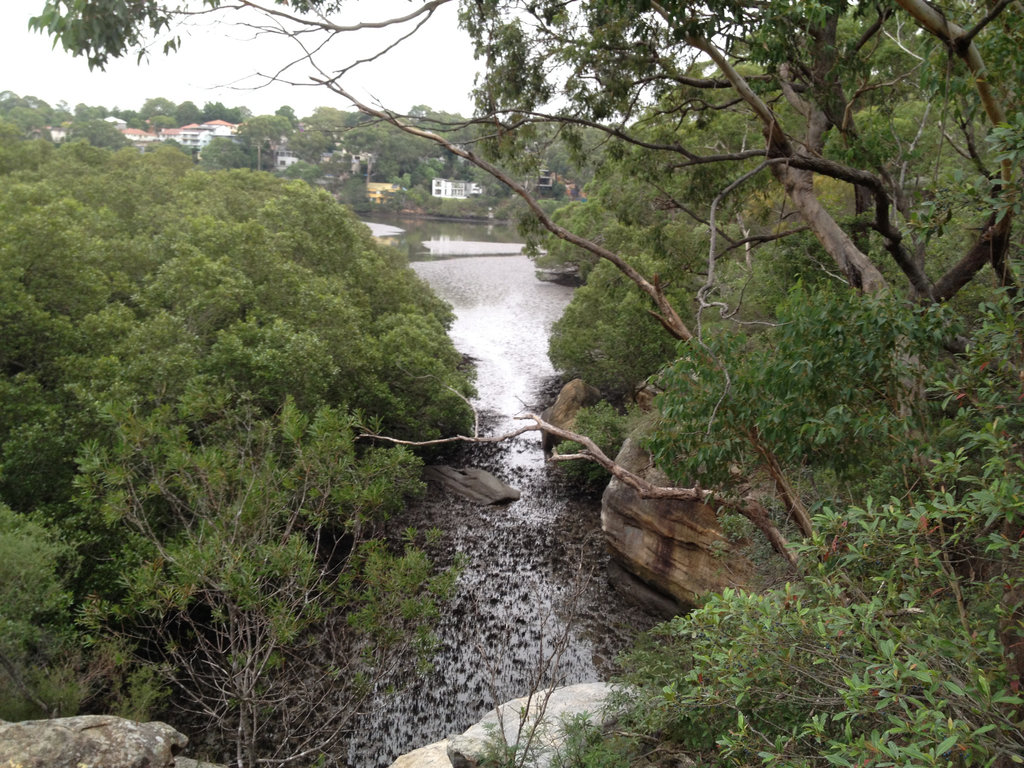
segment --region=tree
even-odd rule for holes
[[[252,755],[286,757],[321,747],[332,761],[344,754],[345,725],[369,685],[429,648],[434,601],[450,581],[425,559],[411,536],[392,547],[381,541],[387,516],[419,489],[419,461],[410,454],[356,444],[356,424],[374,424],[403,435],[466,429],[469,382],[445,332],[452,312],[429,292],[399,255],[377,245],[362,224],[324,192],[263,173],[201,171],[175,148],[113,152],[76,141],[60,146],[16,138],[1,160],[0,241],[0,543],[9,566],[34,578],[32,586],[5,572],[0,593],[0,680],[0,710],[23,715],[72,714],[77,707],[155,717],[160,691],[168,691],[167,712],[201,712],[214,751],[228,738],[247,765]],[[87,613],[91,623],[86,637],[77,619]]]
[[[121,132],[113,125],[103,120],[88,120],[84,121],[74,120],[68,130],[68,140],[79,140],[84,141],[96,147],[105,148],[118,148],[127,146],[129,142]]]
[[[101,120],[110,114],[107,109],[103,107],[91,107],[83,103],[78,103],[74,109],[74,118],[81,121],[94,120]]]
[[[300,160],[284,169],[280,173],[281,177],[292,179],[299,179],[311,184],[316,183],[323,175],[323,170],[317,166]]]
[[[207,122],[215,120],[223,120],[230,123],[239,124],[243,122],[252,115],[246,107],[237,107],[229,108],[220,102],[207,102],[202,109],[198,122]]]
[[[1020,533],[1018,385],[1002,364],[1019,356],[1019,236],[1015,235],[1024,142],[1019,4],[1006,0],[981,5],[911,1],[790,3],[494,0],[463,4],[462,21],[488,66],[476,89],[478,136],[457,142],[451,125],[433,125],[355,100],[338,79],[328,44],[344,31],[330,19],[333,3],[308,3],[309,15],[266,9],[287,34],[301,36],[323,87],[352,101],[367,118],[353,133],[369,137],[385,124],[429,142],[488,173],[522,199],[542,231],[617,269],[642,294],[646,310],[677,344],[671,364],[649,373],[664,387],[648,441],[657,462],[675,475],[677,487],[653,489],[616,466],[595,443],[570,434],[584,449],[561,460],[590,457],[648,496],[703,499],[760,527],[805,580],[792,590],[724,597],[676,628],[682,643],[698,642],[699,651],[674,668],[675,645],[657,650],[648,661],[649,713],[700,711],[653,722],[651,731],[677,733],[714,759],[808,764],[817,759],[930,763],[961,760],[1007,765],[1019,751],[1021,587],[1016,548]],[[556,130],[577,156],[602,152],[638,182],[639,191],[609,174],[600,193],[596,213],[555,215],[537,200],[532,181],[544,163],[544,141]],[[136,25],[87,38],[65,35],[84,52],[124,50]],[[439,3],[425,1],[400,18],[346,25],[345,30],[389,25],[398,36],[430,16]],[[722,332],[736,322],[783,325],[758,334]],[[965,310],[966,345],[943,306]],[[781,527],[788,524],[811,548],[789,547]],[[842,281],[842,292],[802,283],[812,273],[820,282]],[[984,382],[982,398],[950,381]],[[682,303],[674,290],[690,279],[693,300]],[[159,22],[162,9],[151,9],[134,24]],[[815,668],[833,663],[840,673],[824,679]],[[679,254],[671,246],[682,239],[700,245]],[[836,623],[852,638],[841,643],[828,627]],[[827,573],[835,556],[845,561],[842,573]],[[869,498],[897,498],[880,511]],[[721,627],[748,641],[737,648]],[[751,653],[779,663],[752,664]]]
[[[197,123],[202,119],[202,111],[191,101],[185,101],[178,105],[174,111],[174,115],[177,126],[187,125]]]
[[[0,94],[0,118],[18,127],[23,136],[28,136],[43,129],[54,122],[55,112],[47,103],[34,97],[29,96],[22,98],[9,91],[5,91]]]
[[[292,133],[292,126],[288,118],[278,115],[266,115],[248,118],[238,129],[238,135],[248,142],[250,146],[256,150],[257,156],[257,169],[264,170],[263,152],[268,149],[272,153]]]
[[[200,153],[200,167],[211,170],[222,170],[242,168],[252,168],[253,162],[250,151],[233,139],[224,137],[218,137],[212,139],[206,147]]]
[[[450,590],[452,576],[434,574],[424,554],[410,544],[397,556],[369,539],[376,521],[418,488],[418,461],[405,451],[376,451],[356,455],[350,422],[327,408],[310,419],[287,401],[278,418],[266,422],[247,413],[196,413],[190,426],[203,434],[191,440],[170,413],[115,414],[119,438],[108,452],[88,450],[82,458],[81,488],[97,509],[112,509],[147,542],[152,554],[126,575],[127,592],[117,604],[92,604],[88,621],[95,631],[120,635],[146,659],[156,656],[170,683],[178,683],[184,704],[233,745],[233,763],[239,767],[271,760],[286,762],[336,754],[363,701],[391,671],[430,647],[426,627],[436,612],[434,601]]]
[[[66,610],[71,599],[58,577],[62,561],[70,554],[52,533],[41,526],[17,515],[4,504],[0,504],[0,596],[0,679],[6,680],[4,688],[12,693],[0,700],[0,711],[5,719],[14,720],[45,716],[78,703],[72,679],[61,681],[52,662],[65,652],[67,635]]]
[[[150,98],[145,101],[139,111],[140,117],[146,121],[150,121],[155,117],[160,116],[174,118],[179,107],[173,102],[165,98]]]
[[[294,129],[299,122],[293,108],[287,105],[285,105],[278,108],[275,112],[275,116],[285,117]]]
[[[167,129],[176,127],[177,123],[174,117],[170,115],[157,114],[148,120],[148,124],[150,129],[159,133]]]
[[[1010,256],[1019,174],[1016,131],[1022,103],[1013,88],[1021,51],[1011,43],[1015,6],[1007,0],[984,10],[953,4],[943,12],[917,0],[862,5],[830,0],[819,4],[660,3],[647,0],[607,0],[589,4],[500,0],[464,7],[462,20],[488,67],[476,91],[479,123],[492,129],[476,146],[455,141],[453,135],[354,100],[325,61],[340,33],[372,27],[392,28],[397,36],[429,18],[440,2],[419,4],[407,15],[338,27],[331,19],[332,3],[310,2],[307,14],[264,9],[283,34],[303,37],[307,63],[319,68],[321,85],[353,102],[368,117],[435,144],[492,175],[521,197],[546,232],[612,264],[647,296],[659,324],[677,341],[701,341],[710,310],[730,317],[736,308],[722,297],[720,258],[743,246],[749,263],[758,245],[810,232],[816,248],[852,288],[869,294],[898,290],[911,299],[938,303],[955,297],[989,263],[1002,287],[1016,294],[1017,278]],[[624,255],[555,222],[522,181],[542,168],[537,139],[549,125],[568,136],[578,155],[587,151],[579,136],[583,128],[598,130],[619,154],[630,153],[673,216],[710,231],[705,277],[691,321],[668,295],[663,275],[644,274]],[[64,13],[52,2],[34,23],[98,64],[133,47],[141,29],[165,26],[171,12],[158,4],[86,31],[80,12]],[[377,170],[383,178],[401,175],[400,149],[391,148]],[[771,446],[758,443],[758,454],[784,486]],[[706,126],[731,122],[734,129],[703,143]],[[672,185],[699,190],[700,207],[673,193]],[[951,193],[945,187],[949,178],[971,179]],[[354,133],[372,134],[379,127],[363,122]],[[752,231],[750,213],[766,214]],[[799,217],[800,227],[788,223],[791,211]],[[309,45],[314,35],[322,36],[322,46]]]

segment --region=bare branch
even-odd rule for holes
[[[369,29],[383,29],[402,24],[416,19],[424,14],[429,16],[438,8],[454,0],[430,0],[407,15],[378,21],[359,22],[351,25],[340,25],[332,23],[322,16],[315,20],[307,17],[298,16],[284,11],[277,7],[263,5],[252,0],[237,0],[237,6],[221,6],[229,8],[247,8],[258,11],[272,17],[293,23],[301,26],[315,28],[334,33],[354,32]]]
[[[963,35],[962,40],[963,44],[971,44],[973,40],[981,31],[1004,11],[1010,5],[1017,1],[1015,0],[999,0],[999,2],[993,4],[985,16]]]

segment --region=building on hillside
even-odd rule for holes
[[[104,118],[104,122],[112,125],[119,130],[123,130],[127,128],[127,124],[125,120],[114,116],[109,116]]]
[[[145,144],[161,141],[161,137],[155,133],[132,128],[125,128],[120,130],[124,137],[136,145]]]
[[[288,168],[301,160],[294,151],[282,147],[274,150],[274,168],[279,171]]]
[[[481,185],[477,183],[468,181],[444,179],[435,177],[432,181],[432,196],[441,198],[460,199],[465,199],[469,197],[483,194],[483,189]]]
[[[200,150],[209,144],[213,138],[231,138],[235,136],[238,126],[221,120],[216,120],[201,124],[191,124],[183,126],[179,129],[177,136],[173,136],[183,147]]]
[[[373,163],[375,158],[374,154],[369,152],[360,152],[351,154],[351,173],[355,175],[363,173],[363,167],[365,164],[367,177],[368,179],[372,171]]]
[[[47,128],[51,139],[54,143],[61,143],[65,141],[67,137],[67,129],[63,126],[51,126]]]
[[[367,182],[366,189],[367,199],[374,204],[383,204],[387,198],[403,190],[400,185],[396,183]]]

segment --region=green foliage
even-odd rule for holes
[[[610,264],[602,262],[593,269],[586,284],[575,291],[573,300],[553,327],[549,348],[552,362],[570,376],[582,378],[611,397],[621,397],[632,392],[651,374],[674,357],[675,345],[648,311],[651,307],[650,301],[635,290],[635,286]],[[657,264],[655,259],[638,258],[642,263]]]
[[[48,716],[52,710],[68,714],[75,712],[82,694],[73,679],[63,679],[68,670],[64,667],[62,657],[69,652],[70,629],[67,616],[70,600],[59,575],[72,554],[54,533],[37,523],[18,515],[0,502],[0,678],[5,695],[0,696],[0,719],[14,720]]]
[[[606,400],[593,406],[582,408],[576,414],[573,430],[591,439],[607,456],[614,459],[622,445],[630,430],[630,419],[628,415],[621,414]],[[590,491],[598,491],[608,483],[608,471],[594,463],[587,461],[577,461],[563,463],[563,471],[568,478],[583,489]],[[556,453],[569,454],[578,452],[582,447],[578,443],[568,441],[558,444]]]
[[[600,727],[591,722],[587,714],[575,716],[562,724],[565,737],[564,742],[553,755],[551,762],[552,768],[627,768],[637,751],[635,743],[628,739],[607,736]]]
[[[697,476],[710,485],[729,487],[735,480],[729,468],[757,466],[767,448],[787,467],[812,467],[869,493],[889,493],[916,483],[915,458],[923,448],[930,407],[918,397],[923,375],[939,363],[935,349],[953,329],[941,308],[918,309],[887,298],[873,299],[856,295],[847,289],[827,286],[812,291],[797,285],[778,309],[776,326],[755,334],[721,332],[710,338],[705,346],[688,346],[680,357],[657,378],[664,391],[657,401],[661,419],[649,443],[660,466],[677,479]]]
[[[353,419],[327,407],[308,418],[290,399],[275,418],[262,418],[250,407],[190,399],[176,409],[164,408],[145,416],[132,409],[110,408],[116,439],[110,448],[89,444],[80,455],[79,503],[98,517],[127,526],[145,541],[145,555],[124,573],[124,596],[87,604],[86,623],[94,633],[114,636],[133,649],[143,670],[152,663],[179,697],[209,713],[209,726],[232,738],[271,703],[285,726],[267,723],[243,738],[248,759],[295,748],[321,729],[330,734],[357,711],[373,682],[408,655],[421,664],[431,648],[430,622],[437,616],[436,600],[450,590],[452,575],[435,575],[433,566],[411,540],[400,555],[371,538],[382,520],[421,488],[418,459],[404,449],[356,451]],[[332,646],[329,666],[315,650],[325,644]],[[314,701],[324,708],[314,715],[306,708]]]
[[[364,421],[402,436],[434,436],[466,426],[470,415],[461,397],[472,390],[445,330],[453,316],[394,252],[377,246],[364,226],[323,192],[261,173],[201,171],[174,148],[116,153],[73,142],[27,162],[10,162],[0,197],[0,496],[7,560],[34,583],[0,599],[4,669],[18,678],[0,700],[4,712],[37,715],[83,707],[150,717],[154,707],[187,705],[215,715],[210,723],[211,744],[227,734],[248,756],[284,754],[309,737],[331,755],[363,696],[393,671],[422,663],[432,645],[430,626],[453,577],[438,573],[411,538],[400,552],[378,540],[389,516],[420,490],[419,461],[406,450],[356,445],[355,432]],[[264,719],[268,701],[275,703],[274,729],[239,734],[238,723]],[[84,611],[87,633],[71,619]]]
[[[205,170],[225,170],[255,167],[256,162],[247,148],[230,138],[222,137],[212,138],[206,147],[201,151],[199,166]]]
[[[1017,722],[1020,710],[1022,578],[1018,538],[1024,524],[1024,455],[1019,438],[1024,431],[1020,378],[1024,317],[1011,301],[985,305],[965,355],[950,370],[950,379],[933,384],[944,413],[930,425],[919,480],[906,497],[845,507],[825,505],[815,517],[815,535],[800,546],[802,569],[799,580],[760,595],[730,590],[710,598],[702,608],[664,625],[628,658],[629,679],[636,687],[630,725],[644,733],[659,733],[679,750],[701,754],[704,764],[812,765],[824,760],[835,765],[1003,765],[1023,748]]]
[[[76,121],[71,124],[68,130],[68,139],[84,141],[93,146],[102,148],[115,149],[129,146],[129,140],[112,124],[103,120]]]

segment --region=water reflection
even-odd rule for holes
[[[515,226],[502,222],[475,220],[448,220],[418,219],[376,216],[372,220],[364,222],[379,241],[403,251],[409,262],[456,256],[479,255],[501,255],[521,253],[524,246]]]

